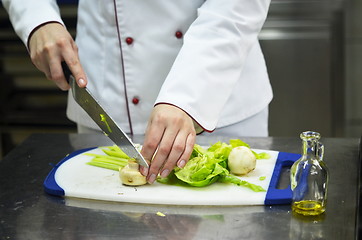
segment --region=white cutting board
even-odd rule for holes
[[[101,149],[96,148],[89,150],[81,150],[73,153],[61,161],[50,173],[44,183],[45,191],[50,194],[68,197],[110,201],[149,204],[184,205],[264,205],[267,192],[255,192],[245,187],[222,183],[213,183],[212,185],[200,188],[167,185],[156,182],[150,186],[149,184],[137,187],[123,186],[120,180],[118,171],[109,170],[85,164],[92,159],[92,156],[88,156],[82,153],[89,153],[104,154]],[[279,152],[273,151],[252,149],[257,152],[266,152],[270,154],[271,158],[258,160],[255,170],[241,178],[251,183],[259,185],[268,191]],[[261,181],[259,177],[266,177]]]

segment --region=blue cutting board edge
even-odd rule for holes
[[[88,148],[75,151],[68,155],[55,165],[48,175],[44,181],[43,185],[45,192],[51,195],[58,196],[64,196],[65,194],[64,190],[58,185],[55,179],[55,174],[58,168],[65,162],[73,157],[78,155],[96,148],[97,147],[91,147],[93,148]]]
[[[279,189],[277,188],[278,184],[282,171],[283,167],[289,167],[293,165],[293,163],[301,157],[301,154],[289,153],[283,152],[279,152],[272,176],[271,179],[264,203],[266,205],[289,204],[291,203],[292,197],[292,191],[290,187],[290,184],[287,188],[283,189]]]

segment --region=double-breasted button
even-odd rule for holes
[[[133,97],[132,102],[135,106],[136,105],[139,103],[140,100],[139,97]]]
[[[183,37],[183,33],[180,31],[176,31],[175,33],[175,37],[179,39]]]
[[[131,37],[127,37],[125,40],[128,45],[131,45],[133,43],[134,39]]]

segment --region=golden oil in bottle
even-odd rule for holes
[[[323,202],[312,200],[304,200],[297,202],[293,202],[292,207],[292,211],[294,211],[296,213],[306,216],[314,216],[319,215],[325,212],[325,203]]]

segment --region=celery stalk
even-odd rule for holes
[[[110,159],[104,158],[95,158],[90,161],[92,162],[97,162],[102,163],[111,164],[123,167],[127,165],[128,163],[129,162],[125,162],[115,161]]]
[[[90,165],[104,168],[112,170],[119,171],[119,168],[121,167],[111,164],[96,162],[87,162],[88,165]]]
[[[106,155],[101,154],[85,153],[84,155],[92,156],[96,158],[105,158],[111,160],[117,161],[119,162],[123,162],[127,163],[129,158],[122,158]]]
[[[128,160],[129,158],[118,146],[114,145],[115,146],[105,147],[101,147],[102,151],[106,154],[85,153],[83,154],[85,155],[94,157],[86,164],[90,165],[104,168],[118,171],[119,169],[124,167],[128,164]]]
[[[123,151],[119,149],[118,151],[112,150],[102,149],[103,152],[110,156],[118,157],[121,158],[125,158],[129,159],[129,156],[123,152]]]

